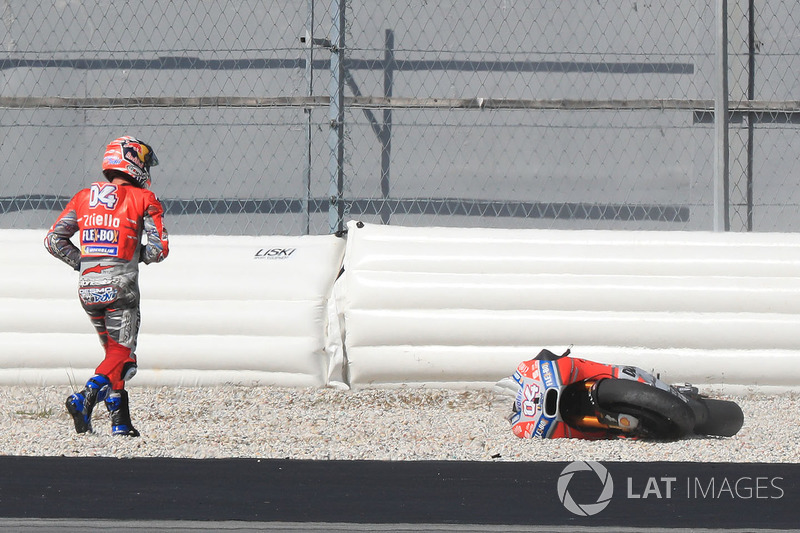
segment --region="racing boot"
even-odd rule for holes
[[[128,397],[127,390],[112,390],[105,400],[105,404],[110,414],[112,427],[112,435],[116,435],[136,437],[141,435],[133,426],[130,417]]]
[[[109,378],[104,375],[98,374],[89,379],[82,391],[74,393],[67,398],[65,404],[68,413],[72,416],[74,423],[76,432],[80,434],[88,432],[92,432],[91,418],[93,409],[97,402],[105,400],[109,390],[110,382]]]

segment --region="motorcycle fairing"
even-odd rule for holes
[[[562,391],[566,386],[587,379],[615,378],[637,380],[661,387],[669,385],[660,383],[654,376],[636,367],[625,367],[565,356],[543,357],[520,362],[512,378],[519,388],[516,393],[512,414],[508,418],[512,426],[513,433],[520,438],[536,438],[549,439],[566,438],[599,439],[611,437],[606,431],[583,430],[572,427],[563,420],[558,409]]]
[[[561,421],[558,411],[558,398],[563,385],[558,365],[553,361],[532,360],[521,363],[512,377],[519,386],[514,405],[514,411],[510,418],[513,432],[520,438],[554,438],[554,434]]]

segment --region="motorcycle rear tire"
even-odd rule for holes
[[[707,409],[707,415],[705,420],[695,426],[694,432],[699,435],[719,436],[730,437],[736,434],[743,427],[744,415],[739,405],[731,401],[706,398],[701,398],[696,400]]]
[[[606,411],[631,415],[639,419],[639,426],[636,430],[637,436],[662,440],[674,440],[682,438],[692,433],[695,423],[695,416],[690,406],[680,398],[669,392],[637,381],[618,379],[603,379],[597,383],[596,398],[599,406]]]

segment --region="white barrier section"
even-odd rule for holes
[[[351,387],[411,385],[485,387],[512,373],[519,361],[534,357],[541,347],[560,352],[573,344],[572,355],[609,363],[630,364],[658,372],[666,381],[739,388],[753,385],[792,388],[800,385],[800,235],[685,232],[570,231],[436,228],[412,228],[349,223],[344,271],[336,285],[337,303],[346,334],[346,370]]]
[[[341,364],[342,350],[338,324],[329,324],[329,297],[342,260],[345,240],[334,236],[290,237],[247,237],[171,236],[169,257],[162,263],[140,267],[142,322],[138,346],[139,372],[131,384],[152,385],[275,384],[285,386],[344,386],[329,375]],[[3,251],[0,267],[0,384],[83,384],[103,358],[100,343],[77,299],[77,273],[47,253],[43,245],[44,230],[1,230],[0,247]]]

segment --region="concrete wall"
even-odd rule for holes
[[[450,226],[702,230],[712,229],[714,128],[690,111],[595,111],[471,110],[445,109],[348,110],[346,114],[345,196],[349,200],[383,200],[382,179],[387,179],[390,199],[401,203],[422,199],[422,212],[397,210],[390,223],[407,226]],[[347,95],[392,96],[401,98],[612,99],[712,100],[714,95],[714,2],[491,2],[467,0],[455,11],[450,4],[409,0],[347,1]],[[154,187],[170,209],[170,229],[177,234],[328,234],[327,205],[330,185],[329,112],[328,108],[240,108],[208,106],[200,108],[4,108],[0,121],[0,207],[1,228],[43,228],[56,215],[43,207],[55,197],[63,201],[97,177],[105,143],[130,132],[152,143],[162,163],[154,172]],[[309,91],[304,65],[309,52],[298,38],[306,32],[308,2],[182,2],[151,0],[142,4],[138,31],[119,31],[130,16],[126,8],[96,1],[12,2],[4,5],[0,97],[107,97],[111,98],[278,97],[328,94],[330,53],[321,47],[315,51],[313,91]],[[792,171],[800,145],[789,115],[764,116],[755,132],[754,226],[757,231],[798,231],[800,194]],[[757,3],[759,53],[756,57],[756,100],[795,100],[800,59],[791,45],[800,6],[790,3]],[[425,209],[425,199],[541,203],[558,211],[560,216],[496,216],[442,207]],[[731,16],[731,102],[741,101],[747,49],[740,40],[747,21]],[[731,188],[735,207],[744,185],[746,123],[731,125]],[[613,214],[617,205],[685,209],[686,216],[641,218]],[[330,36],[330,1],[316,2],[315,37]],[[598,205],[603,217],[571,214],[570,204]],[[322,203],[324,211],[305,216],[300,210],[308,195]],[[241,213],[236,206],[249,200],[265,205]],[[380,215],[353,211],[353,217],[378,222]],[[313,122],[311,148],[307,150],[308,118]],[[731,226],[742,230],[741,207]],[[393,35],[393,46],[387,51],[387,31]],[[383,65],[389,52],[395,63]]]

